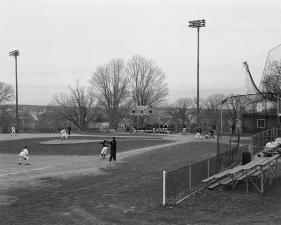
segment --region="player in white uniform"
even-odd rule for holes
[[[66,129],[62,129],[61,132],[61,138],[64,139],[64,138],[67,139],[68,138],[67,135]]]
[[[23,150],[19,153],[19,164],[21,164],[21,161],[24,160],[30,161],[29,160],[28,154],[29,156],[29,154],[27,146],[25,146]]]
[[[101,155],[104,160],[105,159],[108,149],[108,142],[105,140],[102,142],[99,143],[102,144],[103,148],[102,146]]]
[[[13,127],[11,128],[12,132],[11,130],[11,136],[14,135],[16,135],[16,131],[15,127]]]

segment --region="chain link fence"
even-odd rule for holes
[[[190,194],[200,186],[202,180],[218,172],[216,161],[216,156],[212,156],[212,157],[196,162],[175,169],[167,172],[163,171],[163,189],[165,189],[165,193],[163,197],[163,205],[168,204],[172,204],[180,202],[183,199]]]
[[[216,155],[200,161],[192,163],[170,171],[163,171],[163,205],[170,204],[175,204],[179,203],[191,194],[201,188],[203,188],[201,181],[219,172],[237,165],[241,163],[242,159],[242,153],[251,150],[252,155],[255,155],[263,150],[265,145],[269,140],[273,140],[278,137],[281,137],[281,128],[274,128],[259,133],[250,137],[241,140],[239,133],[237,134],[217,134],[217,153]]]
[[[240,134],[217,134],[217,154],[206,159],[192,163],[170,171],[163,171],[163,205],[170,204],[176,204],[181,202],[191,194],[204,187],[201,181],[227,168],[232,167],[236,165],[241,163],[241,156],[243,151],[248,151],[249,146],[246,144],[240,145]]]
[[[267,142],[271,140],[271,141],[276,139],[277,137],[281,137],[281,129],[279,128],[272,128],[256,134],[251,137],[252,139],[252,144],[253,148],[252,153],[254,155],[263,151],[265,146]]]

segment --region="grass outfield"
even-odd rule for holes
[[[28,145],[30,155],[47,155],[96,155],[100,153],[102,145],[97,142],[93,142],[80,144],[67,144],[67,140],[61,140],[58,138],[34,138],[30,139],[22,139],[10,141],[0,141],[0,153],[18,154],[25,145]],[[134,138],[118,137],[117,140],[118,143],[117,150],[119,152],[127,151],[133,149],[152,146],[162,144],[173,142],[171,141],[162,139],[157,137],[153,138],[147,137],[142,140],[139,138]],[[101,141],[105,139],[103,137],[84,137],[79,136],[75,137],[72,137],[68,140],[94,140]],[[52,145],[40,144],[40,142],[46,142],[44,141],[56,140],[61,143],[65,143],[65,145],[63,144]],[[106,138],[107,139],[111,138]]]
[[[161,207],[162,193],[162,184],[161,173],[163,169],[169,170],[190,162],[199,160],[208,156],[216,151],[216,143],[212,143],[197,141],[148,152],[127,158],[122,163],[112,164],[104,169],[102,174],[96,175],[75,176],[67,179],[54,176],[42,177],[33,181],[22,179],[20,185],[15,183],[5,190],[1,190],[0,207],[0,225],[7,225],[75,225],[142,225],[205,224],[280,224],[280,205],[281,201],[279,187],[274,185],[266,189],[266,193],[270,192],[270,194],[261,195],[240,193],[234,191],[210,192],[203,196],[199,195],[187,200],[178,206]],[[279,179],[275,183],[281,184]]]

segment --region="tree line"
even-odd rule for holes
[[[88,122],[94,119],[97,114],[97,112],[102,110],[106,115],[110,128],[117,129],[118,123],[124,114],[134,105],[142,105],[151,107],[155,107],[161,103],[168,94],[168,86],[165,80],[165,74],[156,64],[153,60],[149,60],[142,56],[135,55],[126,63],[121,59],[113,59],[108,63],[97,67],[89,81],[89,87],[80,86],[79,81],[76,81],[76,87],[69,87],[69,93],[61,93],[55,96],[51,104],[59,106],[58,108],[58,113],[62,115],[75,125],[77,127],[82,130],[86,129]]]
[[[148,106],[152,108],[161,107],[165,112],[166,117],[164,119],[174,123],[178,123],[188,127],[192,126],[196,113],[196,98],[181,98],[170,104],[165,103],[164,100],[168,93],[168,86],[165,80],[165,74],[157,65],[153,60],[149,60],[142,56],[136,55],[126,62],[121,59],[113,59],[106,64],[100,65],[96,68],[91,77],[87,86],[82,86],[78,80],[74,86],[68,86],[68,91],[63,93],[59,93],[55,95],[50,104],[59,116],[81,130],[85,130],[90,122],[103,121],[108,121],[110,128],[116,129],[121,119],[130,117],[130,110],[136,105]],[[230,121],[235,124],[236,119],[241,118],[241,114],[245,112],[256,112],[257,108],[257,104],[265,100],[263,96],[239,96],[230,98],[222,94],[217,94],[209,96],[205,99],[200,99],[200,116],[201,126],[221,126]],[[263,91],[273,93],[275,98],[274,101],[281,97],[281,61],[273,61],[270,68],[271,68],[262,81]],[[0,82],[0,105],[1,121],[5,122],[9,118],[6,104],[14,99],[14,89],[11,85]],[[223,121],[221,121],[221,113],[224,113]],[[222,101],[228,99],[223,104]]]

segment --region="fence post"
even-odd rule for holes
[[[192,188],[191,179],[192,174],[191,171],[191,165],[189,165],[189,188],[190,192]]]
[[[207,163],[207,177],[211,176],[210,175],[210,163],[208,158]]]
[[[250,142],[248,146],[248,150],[251,154],[252,157],[254,153],[253,144],[253,137],[250,137]]]
[[[163,174],[163,202],[162,203],[164,207],[166,203],[166,172],[164,169]]]

